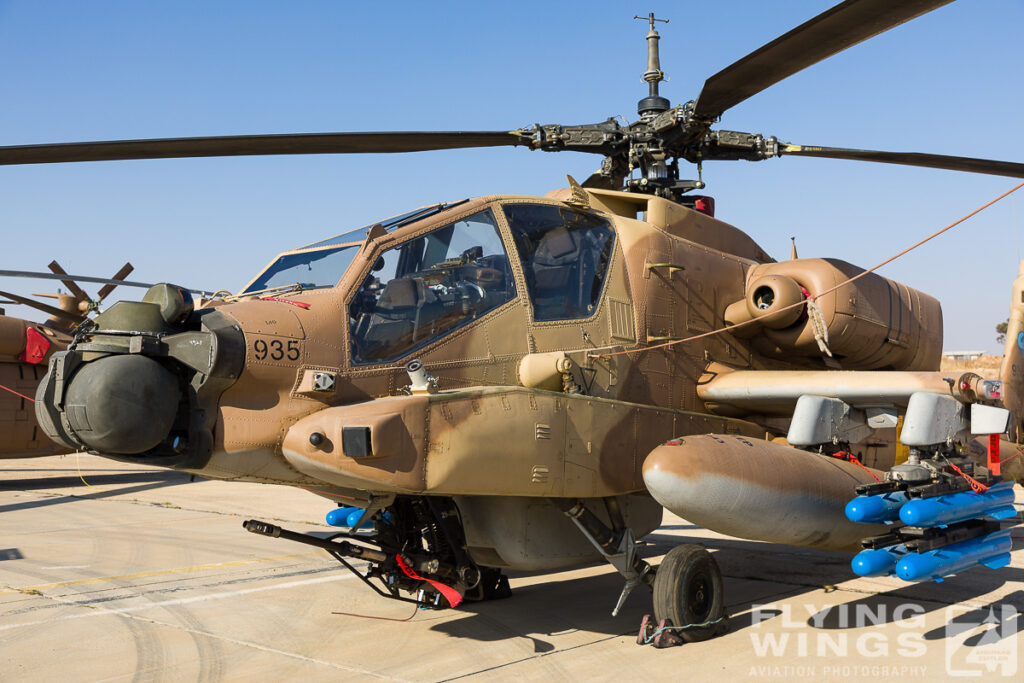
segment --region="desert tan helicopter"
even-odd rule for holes
[[[833,258],[774,261],[745,233],[715,218],[711,199],[690,194],[704,183],[680,178],[679,161],[762,159],[785,154],[850,159],[1024,177],[1024,164],[937,155],[798,146],[760,135],[711,129],[725,110],[809,65],[945,3],[847,0],[712,76],[695,101],[673,107],[657,92],[662,79],[654,15],[649,16],[647,94],[634,124],[541,125],[508,132],[349,133],[119,141],[0,148],[0,164],[231,155],[407,152],[497,145],[602,155],[599,173],[545,197],[493,196],[427,207],[281,254],[238,293],[197,306],[183,288],[159,284],[140,302],[119,302],[78,330],[67,351],[54,355],[37,397],[37,417],[53,440],[105,456],[186,470],[210,477],[309,487],[360,511],[347,532],[327,541],[249,520],[248,530],[322,546],[352,570],[352,558],[369,563],[360,576],[383,596],[435,607],[504,594],[503,569],[546,570],[607,558],[627,580],[616,610],[634,586],[651,586],[656,618],[692,641],[710,637],[725,625],[720,575],[710,554],[692,544],[673,549],[656,570],[637,555],[635,540],[658,527],[665,507],[699,524],[740,537],[846,550],[887,527],[850,523],[842,512],[858,486],[928,486],[955,495],[966,485],[950,468],[996,489],[993,472],[965,455],[972,436],[1010,430],[1008,408],[1020,416],[1021,378],[1008,368],[999,381],[939,374],[941,308],[928,295]],[[1008,335],[1008,367],[1020,367],[1015,342],[1024,322],[1018,280]],[[956,531],[969,541],[992,529],[973,523]],[[912,450],[898,465],[897,426],[901,442]]]
[[[55,261],[48,265],[51,273],[0,271],[1,276],[58,280],[67,288],[68,293],[32,295],[57,300],[57,307],[27,297],[0,291],[9,301],[0,302],[5,305],[18,304],[25,305],[48,314],[44,322],[38,323],[8,315],[0,308],[0,432],[3,436],[0,446],[0,459],[43,456],[71,452],[72,448],[52,442],[39,427],[31,401],[44,374],[48,362],[54,353],[65,350],[71,339],[74,328],[85,320],[119,284],[152,287],[141,283],[126,283],[122,280],[132,272],[133,266],[128,262],[110,279],[70,275]],[[77,280],[104,284],[94,300],[79,285]]]

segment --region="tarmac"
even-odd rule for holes
[[[679,543],[701,543],[711,551],[722,569],[731,630],[718,638],[660,650],[635,642],[642,615],[651,610],[649,592],[636,589],[617,618],[609,616],[623,582],[605,563],[545,574],[511,574],[512,598],[429,612],[380,598],[320,549],[244,532],[241,521],[254,517],[302,532],[329,532],[323,521],[332,504],[307,490],[195,479],[183,474],[78,455],[0,462],[0,676],[6,681],[68,681],[409,680],[606,680],[620,678],[655,680],[863,680],[894,676],[917,682],[965,677],[1024,679],[1024,550],[1014,551],[1011,566],[996,570],[976,568],[938,583],[909,584],[895,578],[859,579],[849,569],[850,555],[740,540],[702,530],[670,514],[639,551],[653,561]],[[1015,547],[1021,549],[1024,527],[1014,529]],[[1018,508],[1024,508],[1024,491],[1017,487]]]

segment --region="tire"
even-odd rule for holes
[[[722,577],[718,565],[710,553],[702,547],[690,544],[675,547],[665,556],[656,573],[653,588],[653,610],[657,620],[670,619],[673,626],[683,626],[708,622],[717,622],[707,626],[686,628],[678,632],[683,639],[690,642],[707,640],[727,629],[727,621],[724,617],[724,601]]]

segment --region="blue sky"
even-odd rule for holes
[[[147,137],[366,130],[503,130],[538,123],[588,123],[616,115],[636,119],[636,101],[645,94],[645,24],[631,17],[651,11],[672,21],[662,26],[662,66],[670,78],[661,91],[675,103],[694,98],[706,77],[833,4],[827,1],[607,2],[428,3],[270,2],[55,2],[0,0],[0,145]],[[0,167],[1,269],[42,269],[54,257],[70,271],[109,276],[127,259],[142,281],[172,281],[203,289],[239,289],[278,252],[429,203],[489,194],[540,194],[595,171],[597,157],[496,149],[393,155],[235,158]],[[1012,0],[960,0],[812,67],[728,111],[719,127],[774,135],[793,143],[940,153],[1024,161],[1023,112],[1024,3]],[[745,230],[779,259],[789,255],[789,236],[796,236],[801,256],[833,256],[868,268],[1017,184],[1011,179],[842,161],[786,158],[759,162],[709,162],[703,171],[721,218]],[[940,298],[945,312],[945,348],[998,350],[992,327],[1007,316],[1009,289],[1022,256],[1023,191],[881,272]],[[47,291],[46,284],[0,280],[0,290]]]

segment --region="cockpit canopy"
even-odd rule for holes
[[[242,290],[240,296],[291,287],[304,290],[334,287],[339,282],[372,227],[379,225],[386,230],[397,228],[464,203],[469,200],[462,200],[457,202],[424,206],[408,212],[295,249],[282,253]]]
[[[447,223],[424,234],[415,235],[375,256],[375,262],[348,302],[352,362],[356,365],[393,361],[485,315],[522,295],[528,296],[534,322],[581,320],[596,314],[614,246],[614,230],[607,219],[598,214],[558,204],[523,201],[508,201],[492,204],[472,214]],[[243,290],[242,295],[335,287],[365,242],[372,225],[281,254]],[[385,229],[402,227],[463,203],[428,206],[380,222]]]
[[[393,247],[380,255],[350,303],[350,326],[353,364],[394,360],[516,298],[518,293],[509,255],[491,207]],[[500,204],[512,233],[513,258],[518,257],[536,321],[585,319],[595,313],[611,255],[615,235],[608,221],[597,215],[557,205],[525,203]]]
[[[516,297],[516,288],[509,262],[492,210],[488,208],[385,251],[376,261],[350,304],[352,352],[353,362],[362,363],[394,359],[455,327],[466,323]]]

